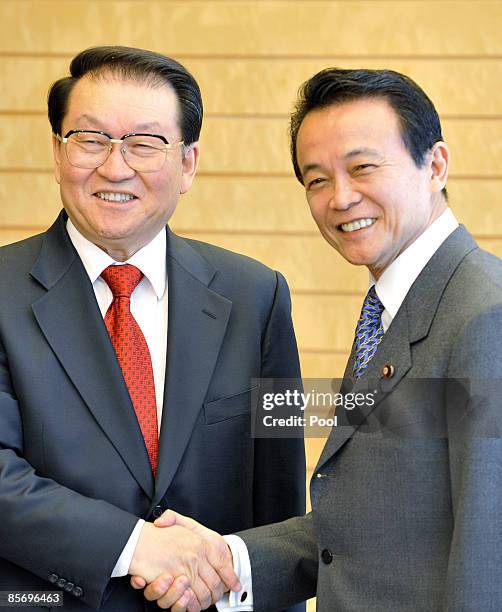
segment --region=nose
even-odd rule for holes
[[[349,177],[338,177],[332,181],[332,191],[329,203],[330,208],[337,210],[347,210],[361,201],[361,195],[354,187],[353,183]]]
[[[109,155],[103,164],[97,168],[97,172],[102,176],[113,182],[120,182],[134,177],[136,173],[126,162],[121,149],[122,149],[123,143],[113,143],[111,151]]]

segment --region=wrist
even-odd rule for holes
[[[156,529],[152,523],[145,522],[142,528],[136,545],[128,571],[129,575],[141,575],[141,567],[144,562],[146,542],[152,532],[153,529]]]

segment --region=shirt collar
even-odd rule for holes
[[[159,300],[163,297],[166,286],[166,232],[165,227],[146,245],[138,251],[128,260],[124,262],[117,262],[105,252],[82,235],[73,224],[69,218],[67,224],[67,230],[70,238],[81,260],[92,283],[94,284],[104,269],[110,265],[126,263],[134,265],[141,271],[151,284]]]
[[[451,209],[448,207],[406,250],[402,252],[382,274],[377,282],[370,273],[370,285],[375,284],[375,289],[385,309],[382,321],[385,330],[396,315],[408,292],[414,282],[437,250],[450,234],[458,227],[458,223]],[[383,322],[385,313],[387,321]]]

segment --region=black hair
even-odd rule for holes
[[[85,75],[100,76],[110,74],[147,83],[153,87],[166,83],[170,85],[177,95],[180,113],[179,123],[183,141],[187,145],[198,140],[202,124],[203,108],[199,86],[188,70],[176,60],[155,52],[136,48],[117,46],[101,46],[87,49],[75,56],[70,64],[70,76],[59,79],[51,86],[48,96],[48,114],[53,133],[61,135],[61,125],[68,108],[68,102],[70,94],[77,81]]]
[[[328,68],[317,73],[300,87],[298,97],[290,123],[290,136],[291,156],[296,177],[303,185],[303,179],[298,165],[296,148],[298,131],[307,114],[313,110],[360,99],[383,99],[389,104],[396,114],[400,122],[401,134],[404,144],[417,167],[422,167],[426,154],[436,142],[443,140],[439,116],[432,102],[421,88],[409,77],[391,70],[348,69]],[[446,190],[442,190],[446,197]]]

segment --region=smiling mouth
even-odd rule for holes
[[[376,222],[376,218],[362,218],[364,219],[359,219],[346,223],[337,226],[344,232],[350,233],[364,228],[372,226]]]
[[[136,196],[128,193],[114,192],[97,192],[93,195],[105,201],[116,202],[127,202],[131,200],[136,199]]]

